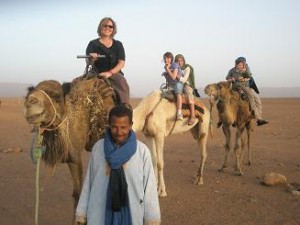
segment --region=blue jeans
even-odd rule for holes
[[[175,94],[182,94],[183,92],[183,90],[184,84],[180,82],[176,82],[174,85],[174,90]]]

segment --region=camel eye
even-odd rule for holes
[[[35,98],[30,98],[29,101],[31,104],[37,103],[39,101]]]
[[[54,101],[58,103],[61,102],[61,99],[59,95],[54,95],[56,96],[52,96],[54,100]]]

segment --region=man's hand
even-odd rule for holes
[[[75,216],[75,224],[73,225],[86,225],[87,224],[87,220],[86,217],[80,216]]]

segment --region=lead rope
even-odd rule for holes
[[[213,101],[211,93],[210,94],[210,101],[209,99],[210,106],[209,113],[210,113],[209,117],[210,115],[209,122],[209,132],[212,139],[213,137],[212,127],[213,123],[212,113],[213,105]]]
[[[38,225],[39,207],[39,184],[40,164],[40,160],[45,150],[45,148],[42,144],[43,140],[42,132],[43,134],[43,128],[42,130],[38,124],[35,128],[36,130],[36,135],[33,141],[32,152],[32,159],[34,163],[35,163],[37,167],[36,168],[35,188],[35,225]]]

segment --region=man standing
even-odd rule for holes
[[[156,181],[153,169],[150,152],[146,145],[136,139],[135,133],[132,129],[132,110],[123,105],[113,107],[109,113],[109,128],[106,130],[104,139],[101,139],[94,145],[89,163],[80,198],[76,211],[76,220],[77,224],[100,225],[156,225],[160,224],[160,210],[157,191]]]

